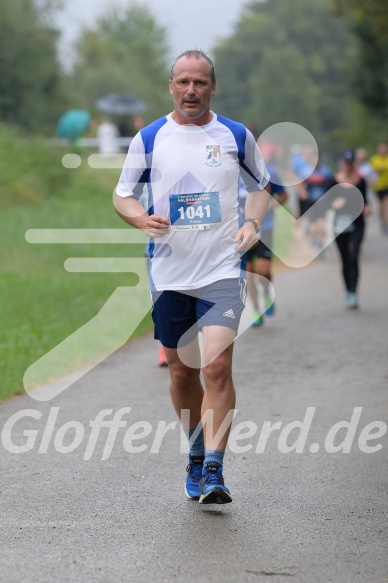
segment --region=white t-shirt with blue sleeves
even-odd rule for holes
[[[263,158],[252,134],[243,125],[213,113],[211,122],[202,126],[177,124],[170,114],[154,122],[140,131],[132,140],[116,191],[118,196],[139,198],[146,183],[148,188],[148,213],[168,217],[172,223],[170,233],[158,238],[150,239],[149,247],[150,267],[150,286],[152,291],[196,289],[219,280],[241,276],[241,257],[233,240],[239,226],[238,199],[238,179],[241,174],[248,192],[265,188],[270,179]]]

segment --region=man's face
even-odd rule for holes
[[[175,104],[175,110],[185,118],[196,119],[207,113],[210,107],[210,102],[212,97],[215,93],[216,83],[213,84],[210,75],[208,62],[204,58],[188,57],[183,57],[175,63],[173,78],[169,81],[169,88]]]

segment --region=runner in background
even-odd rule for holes
[[[166,354],[163,346],[161,345],[160,344],[158,360],[157,363],[159,367],[168,367],[168,363]]]
[[[307,218],[303,216],[308,207],[304,199],[299,196],[298,184],[304,181],[313,171],[315,166],[315,162],[311,162],[313,155],[313,151],[310,145],[305,145],[303,146],[294,146],[291,156],[290,163],[290,171],[295,189],[298,207],[296,210],[301,220],[299,221],[300,227],[299,226],[301,236],[307,236],[308,223]]]
[[[262,222],[261,229],[259,233],[259,244],[254,248],[247,251],[246,256],[247,286],[248,296],[253,304],[254,310],[252,325],[254,327],[259,327],[263,325],[264,321],[264,314],[267,316],[273,316],[275,312],[275,303],[273,302],[269,292],[269,285],[272,281],[272,271],[271,267],[272,261],[273,232],[275,219],[274,207],[275,203],[271,201],[267,212]],[[271,194],[274,200],[281,204],[285,203],[287,199],[287,193],[280,184],[281,181],[277,173],[274,163],[274,155],[270,150],[264,155],[265,149],[261,149],[266,162],[267,169],[271,177],[270,183],[271,189]],[[247,193],[241,177],[239,183],[239,206],[242,217],[245,217],[245,204]],[[263,315],[259,303],[260,293],[259,284],[263,287],[265,311]]]
[[[341,157],[339,170],[327,188],[337,187],[329,193],[332,208],[335,210],[334,231],[337,235],[335,240],[341,257],[343,278],[346,290],[345,305],[347,309],[357,309],[359,306],[357,290],[359,279],[359,259],[361,246],[365,231],[365,216],[369,216],[370,210],[367,199],[366,183],[355,168],[355,153],[351,150],[345,150]],[[353,215],[351,201],[355,191],[354,186],[361,192],[364,199],[364,210],[354,221],[349,224],[349,215]],[[344,224],[348,225],[344,229]]]
[[[371,157],[370,161],[371,165],[378,175],[377,181],[373,184],[373,187],[379,200],[379,208],[382,231],[384,235],[388,235],[388,143],[380,143],[377,147],[377,153]]]
[[[372,185],[377,181],[378,177],[377,173],[372,166],[368,159],[367,149],[360,147],[355,150],[355,167],[358,172],[364,179],[366,183],[367,187],[367,199],[369,204],[372,204],[373,192]]]
[[[333,179],[333,174],[328,166],[324,165],[319,156],[314,169],[313,164],[316,158],[316,154],[307,150],[306,156],[310,156],[309,161],[313,169],[308,177],[296,186],[300,202],[301,217],[309,210],[309,215],[305,230],[311,245],[316,248],[323,249],[325,240],[325,229],[326,225],[325,214],[325,210],[313,205],[326,193],[328,182]]]

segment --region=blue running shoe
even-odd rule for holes
[[[189,463],[186,469],[187,473],[186,481],[185,486],[185,494],[189,499],[198,500],[200,496],[199,484],[202,477],[202,473],[204,458],[204,456],[193,456],[189,454]]]
[[[232,502],[229,489],[224,485],[224,481],[222,473],[222,466],[217,463],[209,463],[202,469],[202,477],[199,485],[200,493],[199,504],[209,504],[213,503],[218,504],[223,504]]]

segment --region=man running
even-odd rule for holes
[[[186,481],[186,495],[203,503],[229,503],[232,499],[223,479],[223,460],[235,405],[235,392],[232,376],[232,360],[233,346],[245,300],[245,282],[243,268],[243,253],[256,243],[261,220],[268,207],[269,176],[253,135],[241,124],[210,111],[210,102],[216,91],[216,80],[212,61],[200,50],[191,50],[182,54],[173,63],[169,85],[174,104],[174,111],[142,129],[133,139],[115,194],[115,209],[126,222],[144,231],[149,237],[150,279],[156,339],[160,340],[165,350],[171,379],[170,389],[172,401],[189,441],[190,450]],[[248,192],[245,223],[239,227],[238,204],[238,180],[241,172]],[[149,193],[148,213],[137,201],[146,182]],[[203,335],[202,360],[199,364],[198,331]],[[201,367],[205,386],[205,391],[200,379]]]

